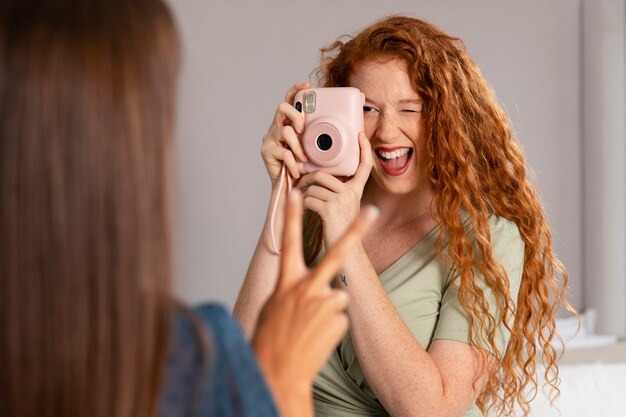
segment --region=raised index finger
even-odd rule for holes
[[[287,203],[285,209],[285,216],[283,234],[283,247],[280,262],[280,274],[277,286],[279,291],[289,288],[302,277],[304,276],[306,269],[304,265],[302,243],[302,215],[303,211],[302,204],[302,195],[299,189],[292,189],[288,195]]]
[[[311,286],[315,289],[320,289],[325,286],[328,285],[342,265],[350,251],[354,246],[367,232],[378,217],[380,211],[374,206],[366,206],[349,228],[335,244],[327,252],[320,263],[311,273]]]

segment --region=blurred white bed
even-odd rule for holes
[[[589,311],[581,316],[581,327],[576,335],[577,322],[571,318],[558,320],[557,329],[566,342],[566,350],[559,363],[561,381],[560,386],[561,393],[555,401],[555,407],[551,407],[546,395],[540,392],[531,403],[532,416],[537,417],[626,417],[626,340],[619,340],[613,336],[595,334],[595,312]],[[542,369],[537,372],[541,375]]]
[[[592,416],[605,417],[626,417],[626,342],[622,341],[608,346],[586,348],[567,353],[560,363],[561,394],[555,401],[555,407],[551,407],[545,395],[539,393],[531,404],[533,417],[588,417]]]

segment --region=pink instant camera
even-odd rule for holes
[[[334,87],[330,88],[316,88],[299,91],[295,97],[294,106],[299,112],[304,112],[305,120],[305,131],[299,138],[309,161],[300,165],[300,173],[304,174],[320,170],[335,176],[352,176],[356,172],[360,159],[360,148],[358,142],[358,133],[364,130],[363,107],[365,102],[364,95],[357,88],[349,87]]]

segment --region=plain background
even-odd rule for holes
[[[434,23],[448,33],[463,39],[470,54],[494,89],[501,104],[510,117],[531,169],[554,235],[553,247],[568,269],[570,276],[570,297],[578,308],[585,307],[583,272],[585,268],[583,136],[583,29],[582,0],[476,0],[472,1],[410,0],[371,1],[363,0],[271,1],[170,0],[170,4],[177,19],[183,42],[183,60],[179,108],[178,135],[177,263],[178,293],[188,302],[217,301],[232,307],[263,224],[267,209],[270,186],[260,155],[261,140],[285,91],[296,81],[316,81],[309,76],[318,64],[319,48],[327,45],[343,34],[352,34],[381,17],[399,13],[418,17]]]

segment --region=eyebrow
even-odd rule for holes
[[[405,99],[398,101],[398,104],[422,104],[422,100],[420,99]]]
[[[396,102],[396,104],[408,104],[423,105],[423,103],[422,99],[417,98],[419,99],[402,99]],[[377,106],[379,105],[375,101],[371,100],[366,97],[366,101],[365,99],[366,105],[371,104]]]

